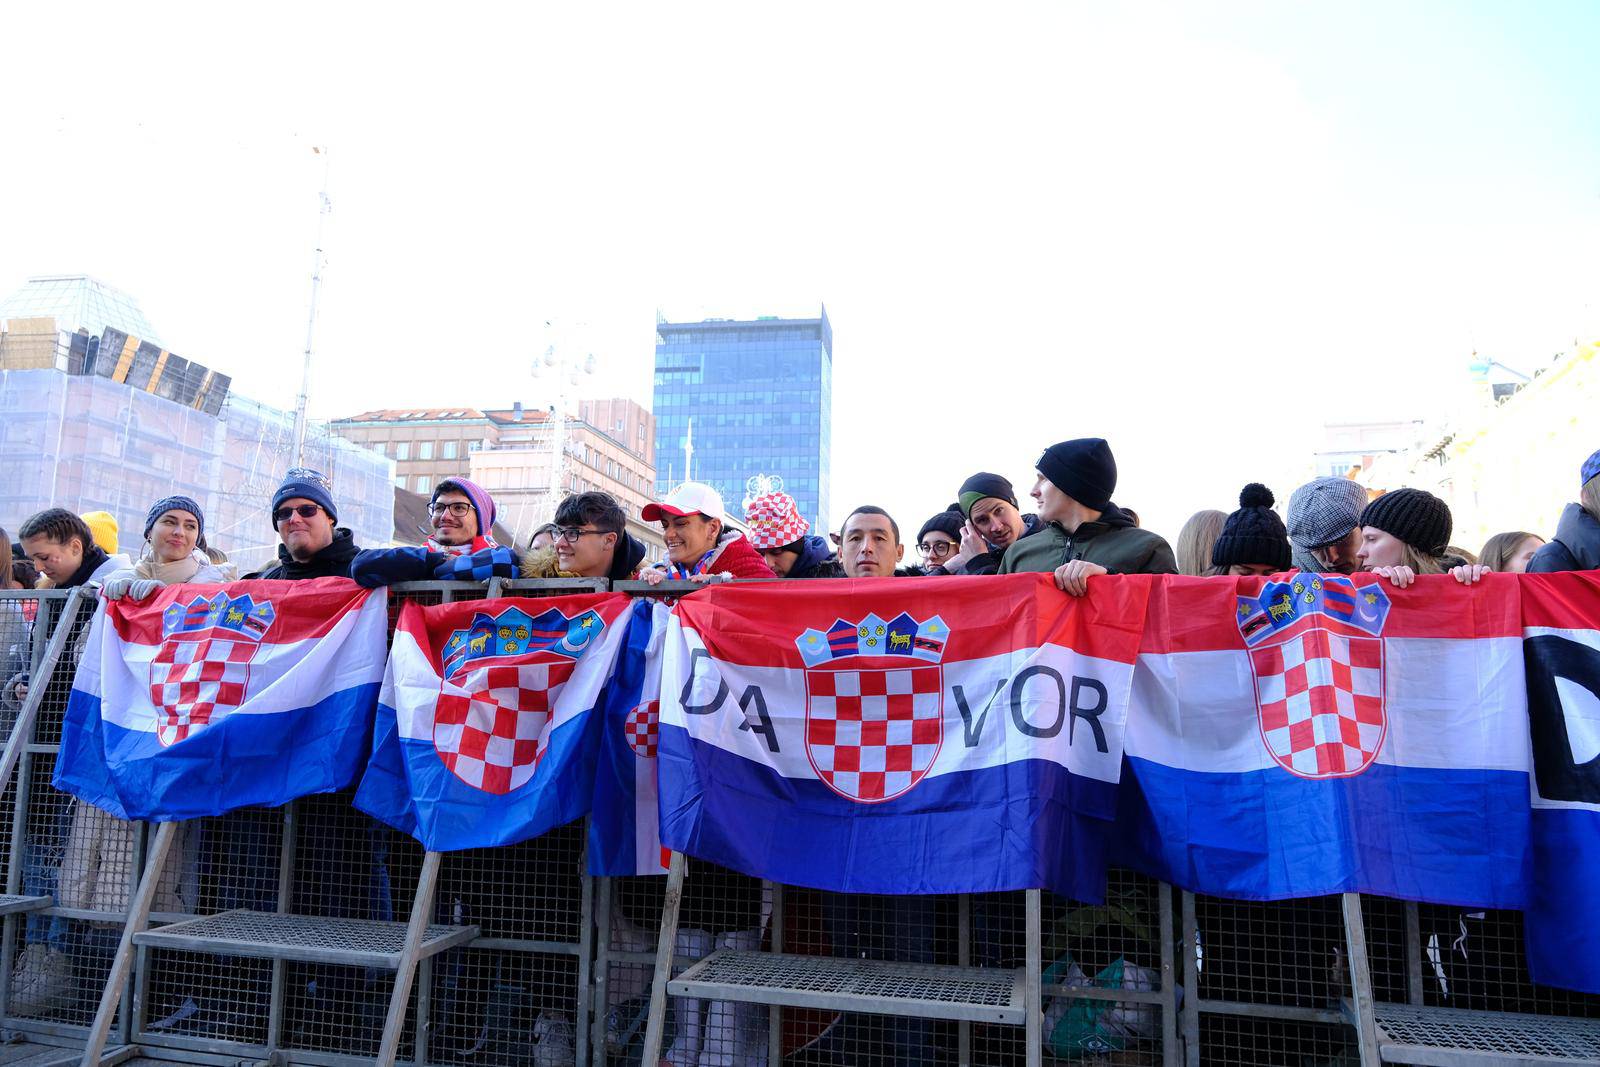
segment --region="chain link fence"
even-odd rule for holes
[[[1338,897],[1251,904],[1183,893],[1130,871],[1112,871],[1104,904],[1087,905],[1043,893],[1038,915],[1042,1032],[1032,1062],[1088,1064],[1289,1064],[1306,1067],[1360,1062],[1356,1033],[1343,1009],[1352,981]],[[641,1063],[666,885],[664,877],[590,878],[584,872],[585,826],[575,823],[521,845],[444,855],[431,922],[479,928],[476,941],[421,961],[398,1057],[411,1063],[619,1067]],[[67,596],[59,591],[0,592],[0,717],[9,732],[34,685],[45,690],[15,772],[0,795],[12,838],[1,859],[9,909],[3,920],[0,1013],[12,1038],[81,1046],[104,986],[153,831],[114,819],[50,786],[73,669],[92,603],[62,623]],[[198,1063],[265,1056],[338,1067],[371,1060],[379,1046],[395,972],[371,965],[291,961],[140,946],[111,1040],[159,1058]],[[354,809],[346,791],[184,824],[159,875],[151,921],[156,924],[244,910],[306,916],[313,938],[320,922],[408,920],[424,856],[418,843]],[[929,897],[846,895],[772,884],[690,859],[672,951],[675,975],[721,951],[880,962],[910,973],[929,965],[1011,974],[1025,968],[1029,921],[1023,892]],[[678,996],[666,999],[662,1061],[678,1067],[942,1064],[1020,1065],[1031,1062],[1023,1025]],[[1527,979],[1520,915],[1366,898],[1362,903],[1373,993],[1380,1002],[1600,1019],[1600,998],[1536,986]],[[507,582],[513,588],[421,583],[391,590],[391,619],[403,602],[572,593],[573,587]],[[47,639],[59,624],[69,627],[65,657],[51,677],[40,672]]]

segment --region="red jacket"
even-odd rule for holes
[[[735,579],[756,578],[775,578],[775,574],[762,557],[752,546],[746,537],[741,534],[726,541],[706,566],[706,573],[714,574],[731,573]]]

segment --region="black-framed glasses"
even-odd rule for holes
[[[595,534],[603,534],[609,532],[590,528],[560,527],[552,532],[555,540],[571,543],[577,543],[583,535]]]
[[[449,502],[447,503],[431,503],[428,508],[430,515],[437,516],[447,512],[457,518],[463,518],[473,509],[473,505],[467,502]]]
[[[310,503],[293,506],[281,507],[275,511],[273,517],[275,526],[282,523],[294,515],[298,515],[304,519],[308,519],[319,513],[322,509],[319,505]]]
[[[951,541],[941,541],[937,542],[924,542],[917,545],[920,554],[925,557],[944,557],[952,554],[957,546],[957,542]]]

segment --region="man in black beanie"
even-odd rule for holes
[[[1053,571],[1057,585],[1071,595],[1084,595],[1088,578],[1101,574],[1178,573],[1173,551],[1164,539],[1138,527],[1110,500],[1117,482],[1116,462],[1106,441],[1097,437],[1060,442],[1046,449],[1036,465],[1039,475],[1031,494],[1038,505],[1038,515],[1046,527],[1036,535],[1015,542],[1005,553],[999,573]]]

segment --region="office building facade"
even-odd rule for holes
[[[697,322],[657,322],[653,411],[656,419],[656,488],[663,495],[686,476],[712,484],[735,512],[749,493],[777,485],[795,497],[802,513],[819,533],[830,526],[832,331],[825,309],[814,319],[759,318],[752,320],[713,319]]]

